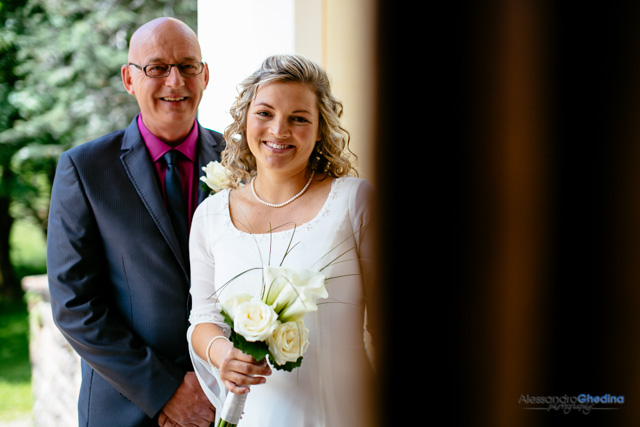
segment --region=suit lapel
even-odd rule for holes
[[[202,187],[202,182],[199,178],[205,174],[202,168],[206,166],[211,161],[220,161],[220,157],[219,152],[221,143],[216,140],[211,132],[205,129],[198,123],[200,140],[199,138],[198,161],[198,204],[199,204],[210,195],[210,191]]]
[[[165,240],[172,250],[186,274],[189,274],[189,262],[186,255],[182,255],[179,244],[172,227],[170,218],[165,205],[158,182],[154,165],[138,129],[136,116],[125,130],[121,150],[121,161],[126,172],[136,191]],[[198,180],[198,204],[211,194],[200,185],[199,177],[204,175],[202,168],[211,161],[220,161],[219,150],[223,140],[217,141],[211,132],[203,128],[198,122],[199,130],[198,153],[198,164],[197,168]]]
[[[121,151],[121,161],[128,176],[136,191],[165,240],[172,250],[187,275],[188,273],[188,260],[182,255],[179,244],[172,227],[169,215],[165,206],[156,175],[155,167],[145,146],[137,126],[137,116],[127,128],[124,133]]]

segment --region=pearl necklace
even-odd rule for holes
[[[257,201],[269,207],[278,208],[285,206],[292,202],[298,198],[307,190],[311,183],[314,175],[314,171],[312,171],[309,179],[306,184],[301,191],[294,196],[288,200],[282,203],[278,204],[274,204],[266,202],[259,198],[255,190],[255,185],[254,183],[255,179],[255,175],[251,181],[251,187],[253,194]]]

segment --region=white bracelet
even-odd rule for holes
[[[218,335],[218,336],[213,337],[209,342],[206,348],[206,353],[207,361],[211,368],[215,370],[219,369],[218,368],[214,366],[211,360],[210,354],[210,350],[212,345],[215,341],[219,339],[223,339],[227,341],[228,342],[230,342],[228,338],[226,336],[222,335]]]

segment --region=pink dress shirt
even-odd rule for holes
[[[197,161],[196,149],[198,137],[198,127],[195,120],[191,131],[183,141],[174,147],[167,144],[155,136],[147,129],[142,120],[142,115],[139,113],[137,122],[141,135],[155,165],[161,185],[162,193],[166,204],[166,198],[164,180],[167,166],[163,159],[164,154],[173,148],[181,152],[184,155],[179,157],[178,166],[182,179],[183,193],[185,196],[189,212],[189,227],[191,224],[191,219],[197,205],[196,160]]]

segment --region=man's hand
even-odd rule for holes
[[[160,427],[179,426],[189,426],[208,427],[215,419],[215,409],[210,402],[204,393],[200,385],[194,372],[187,372],[181,384],[168,402],[164,405],[158,419],[158,424]]]

